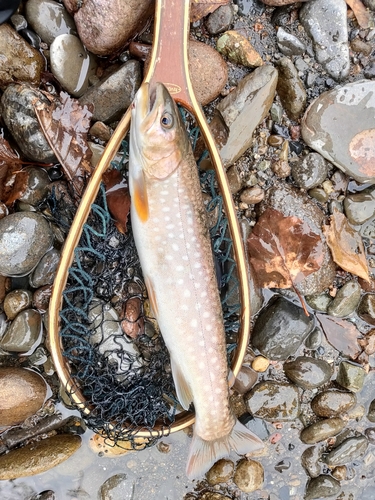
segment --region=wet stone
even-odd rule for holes
[[[0,113],[7,127],[24,155],[31,160],[44,163],[56,163],[57,160],[46,139],[42,131],[34,110],[34,106],[40,102],[45,103],[49,103],[43,93],[36,89],[25,85],[12,84],[7,87],[1,98]]]
[[[47,196],[47,192],[50,181],[48,174],[43,168],[39,167],[29,167],[24,169],[25,172],[27,172],[27,182],[26,186],[21,195],[18,199],[23,202],[34,206],[44,201]]]
[[[306,92],[302,80],[298,77],[298,72],[290,58],[284,57],[277,62],[277,67],[279,72],[279,76],[277,86],[277,92],[280,98],[282,104],[289,118],[296,121],[301,115],[305,108],[306,102]]]
[[[320,462],[323,450],[322,446],[312,446],[303,451],[301,458],[301,462],[303,467],[305,468],[309,475],[313,478],[319,476],[321,473],[322,466]]]
[[[316,153],[310,153],[299,161],[292,164],[292,175],[294,180],[299,187],[303,189],[308,190],[318,186],[326,179],[328,170],[327,163],[325,159],[320,155]]]
[[[375,443],[375,427],[370,427],[372,428],[368,428],[365,430],[365,434],[370,444],[371,443],[373,446]]]
[[[263,62],[261,57],[251,44],[248,39],[236,31],[231,30],[224,33],[217,41],[217,51],[220,53],[230,61],[235,64],[239,64],[251,68],[262,66]]]
[[[277,31],[277,43],[280,51],[286,56],[290,56],[301,55],[306,51],[306,47],[304,43],[296,36],[291,34],[286,31],[280,26]]]
[[[222,5],[211,14],[207,17],[206,25],[208,32],[213,35],[216,35],[225,31],[229,28],[233,20],[233,10],[232,5],[228,4],[226,5]]]
[[[272,360],[286,360],[290,355],[294,354],[311,331],[314,325],[312,317],[307,317],[302,308],[280,296],[270,300],[266,308],[262,310],[257,319],[254,326],[251,340],[252,346],[260,351],[263,355]]]
[[[361,319],[372,325],[375,325],[375,294],[371,293],[368,293],[363,295],[360,301],[357,312]]]
[[[303,118],[301,131],[303,138],[307,145],[319,153],[345,173],[361,183],[369,182],[375,184],[375,175],[374,162],[375,154],[374,139],[375,135],[374,120],[375,98],[375,81],[363,80],[347,84],[322,94],[310,105]],[[336,123],[345,123],[345,127],[337,127]]]
[[[56,466],[70,457],[81,445],[81,439],[78,435],[67,434],[65,435],[61,434],[42,440],[38,442],[29,444],[21,448],[11,450],[8,454],[0,456],[0,480],[7,480],[15,479],[19,477],[32,476],[46,471]]]
[[[333,450],[328,454],[325,460],[329,467],[332,468],[340,465],[344,465],[353,461],[363,455],[367,449],[368,445],[368,439],[364,436],[358,436],[356,437],[351,437],[345,440],[341,443]]]
[[[332,418],[321,420],[309,426],[302,430],[300,437],[302,442],[306,444],[315,444],[321,441],[323,441],[331,437],[335,436],[341,432],[345,426],[345,423],[341,418]]]
[[[242,366],[238,374],[234,383],[233,388],[236,391],[240,394],[244,394],[250,390],[254,386],[257,381],[258,377],[258,373],[251,368],[247,366]]]
[[[214,464],[206,474],[207,482],[211,485],[215,485],[228,482],[233,476],[234,472],[234,463],[230,460],[225,459],[221,459]]]
[[[342,318],[348,316],[354,312],[357,307],[360,300],[362,291],[360,286],[356,280],[352,280],[347,282],[341,287],[333,300],[330,304],[328,308],[328,314],[333,316]]]
[[[231,500],[230,497],[227,496],[217,492],[216,492],[209,491],[204,493],[198,497],[198,500]]]
[[[367,417],[369,421],[374,423],[375,421],[375,399],[371,401],[370,405],[368,410]]]
[[[48,308],[50,299],[52,292],[52,285],[47,285],[45,286],[40,288],[34,292],[33,297],[33,306],[37,309],[42,313],[46,312]]]
[[[305,341],[305,345],[307,349],[314,350],[315,350],[321,345],[323,336],[322,332],[319,328],[315,328],[307,338]]]
[[[284,364],[284,370],[287,377],[297,385],[305,390],[312,389],[323,385],[330,380],[333,373],[333,368],[327,361],[304,356],[300,356],[293,361]]]
[[[37,347],[41,340],[42,328],[42,322],[40,313],[32,309],[27,309],[20,312],[11,323],[5,333],[0,342],[0,347],[7,352],[30,353]]]
[[[242,192],[240,196],[240,200],[244,203],[249,204],[256,204],[260,202],[264,199],[264,191],[261,187],[257,186],[254,186],[250,188],[245,188]]]
[[[341,487],[339,481],[328,475],[321,475],[317,477],[312,479],[311,479],[306,488],[305,500],[310,500],[331,497],[340,493]]]
[[[30,307],[32,302],[32,293],[27,290],[13,290],[6,295],[4,301],[3,307],[6,315],[9,320],[13,320],[19,312]]]
[[[253,460],[242,459],[238,463],[234,475],[233,480],[240,490],[246,493],[250,493],[259,489],[262,487],[264,478],[264,473],[262,465],[260,463]]]
[[[297,387],[290,384],[280,383],[269,380],[261,382],[254,387],[246,396],[246,401],[247,407],[250,413],[255,416],[270,421],[289,421],[297,418],[300,410],[299,401],[299,395]]]
[[[21,368],[0,368],[0,426],[10,426],[22,423],[25,419],[35,414],[42,406],[45,400],[47,393],[47,387],[43,378],[35,372]]]
[[[50,46],[56,37],[63,34],[76,34],[76,27],[73,19],[66,10],[63,5],[51,0],[29,0],[26,4],[26,16],[28,21],[31,26],[44,42]]]
[[[54,248],[45,253],[45,254],[40,261],[30,276],[29,283],[32,288],[37,288],[41,287],[45,285],[49,285],[53,283],[55,275],[60,259],[60,252]]]
[[[99,500],[116,500],[121,498],[121,500],[132,500],[134,497],[134,480],[128,479],[126,474],[116,474],[105,481],[100,488],[99,493]]]
[[[30,213],[21,212],[11,214],[0,220],[0,274],[4,276],[21,276],[30,272],[38,263],[42,257],[51,246],[53,237],[49,224],[44,217],[36,213]]]
[[[334,417],[339,416],[351,409],[356,403],[356,398],[354,394],[348,392],[344,392],[336,390],[328,390],[322,392],[315,396],[311,403],[311,407],[315,414],[321,417]]]
[[[336,382],[341,386],[353,392],[359,392],[363,386],[366,373],[364,369],[361,366],[348,361],[342,361],[339,366],[338,373],[336,378]]]
[[[355,225],[359,225],[363,224],[372,218],[375,214],[375,189],[368,189],[354,194],[350,194],[345,197],[344,204],[345,215],[346,215],[350,223]]]
[[[329,306],[332,301],[332,297],[328,294],[325,293],[321,294],[308,296],[304,297],[308,305],[313,309],[320,312],[327,312]]]

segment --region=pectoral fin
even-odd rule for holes
[[[156,295],[153,284],[151,280],[148,276],[144,277],[150,303],[152,311],[153,314],[155,318],[157,318],[158,312],[158,307],[156,297]]]
[[[171,365],[173,378],[175,386],[178,399],[182,407],[187,411],[189,407],[193,400],[192,393],[189,385],[182,373],[179,366],[171,359]]]
[[[145,179],[144,175],[141,170],[138,175],[132,179],[132,183],[133,187],[132,191],[132,201],[134,205],[137,214],[139,218],[142,222],[146,222],[149,217],[149,208],[147,191]]]

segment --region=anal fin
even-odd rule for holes
[[[189,385],[182,373],[179,366],[171,359],[171,365],[172,373],[177,395],[179,401],[182,407],[187,411],[189,407],[192,402],[193,402],[193,398],[190,386]]]

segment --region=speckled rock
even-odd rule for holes
[[[4,89],[9,84],[15,81],[22,82],[28,82],[32,84],[39,85],[42,71],[44,70],[45,64],[43,56],[35,49],[31,46],[12,28],[6,24],[0,24],[0,52],[1,56],[0,77],[0,88]]]
[[[6,295],[4,301],[3,307],[6,315],[9,320],[13,320],[19,312],[30,307],[32,302],[32,293],[28,290],[23,290],[13,290]]]
[[[350,223],[355,225],[359,225],[363,224],[372,218],[375,214],[375,191],[372,187],[372,189],[367,189],[355,194],[349,194],[345,197],[344,202],[344,207],[345,213]]]
[[[4,276],[9,276],[26,275],[35,267],[46,252],[52,246],[53,236],[49,225],[44,217],[36,213],[30,212],[18,212],[9,215],[0,220],[0,274]]]
[[[231,460],[225,459],[221,459],[216,462],[206,474],[207,482],[211,485],[215,485],[228,482],[233,476],[234,472],[234,464]]]
[[[277,31],[277,43],[280,50],[283,54],[289,57],[295,55],[302,55],[306,51],[306,47],[304,43],[300,39],[294,35],[289,33],[280,26]]]
[[[331,468],[349,463],[353,461],[364,454],[367,449],[368,445],[368,441],[366,437],[362,435],[363,436],[357,436],[346,439],[328,454],[325,460],[329,467]]]
[[[319,446],[312,446],[303,451],[301,458],[302,465],[306,470],[308,472],[309,476],[313,478],[319,476],[321,473],[322,466],[320,461],[323,451],[323,447]]]
[[[328,171],[328,166],[326,160],[320,155],[316,153],[310,153],[298,161],[293,163],[291,172],[294,180],[299,187],[308,190],[318,186],[326,179]]]
[[[27,476],[32,476],[46,471],[56,466],[70,457],[81,445],[81,437],[71,434],[60,434],[25,446],[11,451],[8,454],[0,456],[0,480],[9,480]]]
[[[0,342],[0,347],[4,350],[9,352],[26,353],[30,353],[37,347],[41,340],[42,328],[42,321],[40,313],[32,309],[27,309],[20,312],[11,323],[5,333]]]
[[[280,98],[282,104],[288,116],[293,120],[298,120],[305,108],[306,102],[306,92],[302,80],[298,77],[298,72],[293,63],[288,57],[284,57],[277,62],[277,67],[279,72],[279,76],[277,84],[277,92]]]
[[[25,12],[28,22],[34,30],[41,38],[45,42],[50,45],[57,36],[64,34],[76,34],[76,28],[73,18],[69,15],[64,6],[52,0],[28,0],[25,6]]]
[[[351,362],[347,361],[342,361],[339,366],[336,381],[339,385],[350,391],[354,392],[358,392],[362,389],[364,382],[366,372],[361,366]]]
[[[262,465],[260,463],[253,460],[242,459],[237,464],[233,480],[240,490],[246,493],[250,493],[259,489],[262,487],[264,479],[264,473]]]
[[[225,31],[229,28],[233,20],[233,8],[231,4],[225,4],[227,5],[222,5],[218,8],[211,14],[207,17],[206,25],[208,32],[213,35],[216,35]]]
[[[299,399],[299,393],[297,388],[291,384],[279,383],[271,380],[259,382],[245,397],[248,410],[254,416],[270,421],[289,421],[297,418],[300,410]]]
[[[41,129],[34,110],[34,104],[38,104],[39,101],[45,103],[49,102],[46,98],[43,93],[36,89],[26,85],[12,84],[7,87],[1,98],[0,113],[7,127],[24,155],[28,158],[37,162],[56,163],[57,160],[46,139]]]
[[[318,421],[302,430],[300,438],[303,443],[308,444],[315,444],[319,442],[327,439],[331,437],[335,436],[340,433],[345,426],[345,421],[339,418],[334,417]]]
[[[340,493],[341,487],[339,481],[328,475],[321,475],[317,477],[312,479],[311,479],[306,488],[305,500],[310,500],[331,497]]]
[[[375,325],[375,293],[365,293],[361,298],[358,308],[358,314],[363,320],[372,325]]]
[[[134,480],[130,479],[126,474],[120,473],[112,476],[104,482],[101,486],[99,490],[99,500],[115,500],[119,499],[124,500],[132,500],[134,497]]]
[[[350,280],[341,287],[333,300],[330,304],[328,308],[328,314],[333,316],[340,317],[345,317],[353,313],[357,307],[360,300],[362,291],[360,286],[356,280]]]
[[[344,413],[353,408],[356,403],[356,396],[350,392],[344,392],[336,390],[329,390],[318,393],[311,402],[311,407],[315,414],[321,417],[333,417],[340,416]]]
[[[34,414],[41,408],[45,400],[47,393],[47,387],[43,378],[35,372],[21,368],[6,368],[0,367],[0,426],[7,426],[16,425],[22,423],[25,419]]]
[[[42,258],[32,273],[29,279],[30,286],[33,288],[37,288],[41,287],[45,285],[49,285],[53,283],[55,275],[60,259],[60,251],[54,248],[47,252]]]
[[[331,377],[333,373],[333,368],[327,361],[304,356],[300,356],[293,361],[284,364],[284,370],[287,377],[300,387],[304,389],[312,389],[324,385]]]
[[[252,68],[260,66],[263,64],[260,54],[254,49],[249,40],[238,32],[231,30],[223,34],[217,41],[217,50],[232,63],[241,65]]]
[[[375,81],[363,80],[347,84],[322,94],[309,106],[303,118],[301,131],[304,141],[311,147],[347,174],[361,183],[369,182],[375,184],[375,131],[374,124],[375,102]],[[336,123],[345,123],[345,127],[336,127]]]

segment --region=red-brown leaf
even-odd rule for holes
[[[86,105],[82,107],[78,101],[72,98],[66,93],[62,92],[60,95],[61,102],[52,101],[50,105],[43,103],[39,103],[35,108],[38,119],[49,144],[61,164],[65,174],[72,184],[77,197],[80,197],[86,184],[87,177],[91,174],[92,168],[90,163],[90,159],[92,155],[87,143],[87,133],[89,129],[92,112]]]
[[[27,186],[28,174],[22,170],[22,161],[4,138],[0,137],[0,200],[7,205],[10,205],[23,194]]]
[[[334,317],[321,314],[316,314],[317,318],[321,325],[328,342],[338,351],[342,353],[345,356],[354,359],[356,359],[361,352],[361,349],[358,342],[358,338],[360,337],[360,333],[353,323]]]
[[[222,5],[225,5],[229,3],[229,0],[191,0],[190,19],[191,22],[195,22],[213,12]]]
[[[121,233],[125,234],[127,230],[127,224],[130,207],[130,195],[128,186],[120,171],[113,169],[105,172],[103,175],[103,180],[106,190],[106,196],[108,208],[115,221],[116,227]]]
[[[313,232],[306,222],[294,216],[286,217],[280,212],[269,207],[261,216],[248,240],[250,260],[255,270],[260,286],[265,287],[288,288],[297,284],[307,276],[320,268],[323,261],[323,244],[320,235]]]

